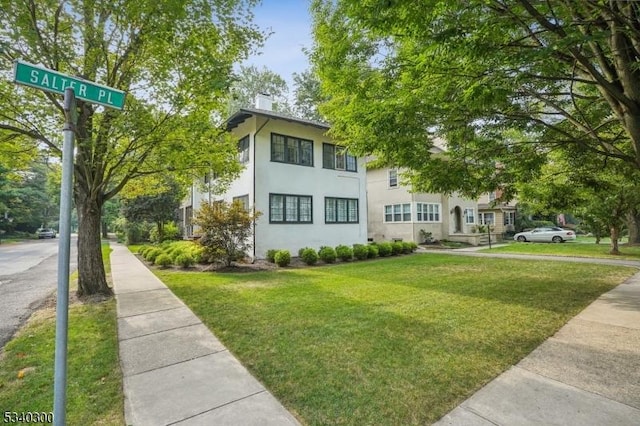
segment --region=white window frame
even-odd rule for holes
[[[516,212],[514,211],[506,211],[504,212],[503,213],[503,222],[505,226],[514,225],[515,225],[515,220]]]
[[[238,160],[241,164],[245,164],[249,162],[250,139],[248,135],[238,140]]]
[[[464,210],[465,224],[470,225],[472,225],[476,223],[475,216],[475,209],[473,208],[465,208]]]
[[[396,169],[389,169],[388,172],[388,187],[391,188],[397,188],[398,186],[398,170]]]
[[[479,213],[479,224],[484,225],[495,225],[495,213],[493,212],[481,212],[483,213]],[[487,223],[486,219],[490,216],[492,218],[491,223]]]
[[[416,222],[433,223],[442,223],[442,207],[440,203],[436,203],[416,202]]]
[[[383,206],[383,223],[410,223],[412,220],[411,203],[400,203],[396,204],[391,204]],[[391,214],[391,220],[387,220],[387,215]],[[388,209],[389,208],[390,213],[387,213]]]

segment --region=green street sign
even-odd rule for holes
[[[63,95],[66,88],[72,88],[76,98],[92,103],[100,104],[104,106],[121,110],[124,108],[125,92],[79,78],[73,77],[48,69],[31,64],[20,60],[16,60],[14,65],[14,82],[20,84]]]

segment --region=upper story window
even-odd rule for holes
[[[475,224],[475,210],[472,208],[465,208],[464,212],[465,222],[467,224]]]
[[[417,221],[424,222],[440,222],[440,204],[436,203],[416,203],[417,217]]]
[[[246,136],[239,140],[238,145],[238,159],[240,163],[245,164],[249,162],[249,135]]]
[[[313,141],[299,138],[272,133],[271,136],[271,161],[287,163],[308,166],[313,166]]]
[[[389,188],[394,188],[398,187],[398,176],[397,169],[390,169],[388,172],[388,180]]]
[[[347,152],[346,148],[327,143],[323,143],[323,168],[330,169],[343,170],[357,172],[357,161],[355,156],[351,155]]]
[[[489,202],[494,202],[496,199],[496,192],[491,192],[488,194],[488,198]]]

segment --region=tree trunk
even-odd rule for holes
[[[108,237],[108,229],[106,221],[103,221],[101,226],[102,238],[107,239]]]
[[[629,212],[627,214],[627,225],[629,233],[628,244],[633,245],[640,245],[640,211],[634,208]]]
[[[617,227],[613,226],[610,228],[611,234],[611,249],[609,254],[616,255],[620,255],[618,244],[619,234],[619,230]]]
[[[79,274],[78,281],[78,296],[86,296],[99,294],[109,296],[113,294],[111,289],[107,284],[104,266],[102,259],[101,246],[101,207],[96,200],[82,194],[78,194],[77,201],[79,221],[78,234],[78,270]],[[77,187],[78,193],[83,190]]]

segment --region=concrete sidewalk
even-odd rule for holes
[[[127,425],[299,425],[297,421],[239,362],[184,304],[123,245],[112,243],[111,263],[113,280],[117,303],[119,353],[124,378],[125,418]]]
[[[494,425],[576,425],[587,426],[640,425],[640,272],[599,298],[515,366],[496,378],[440,420],[435,425],[485,426]],[[564,258],[554,257],[553,260],[622,265],[640,267],[640,263],[628,261]],[[535,258],[539,256],[512,255],[508,257]],[[480,255],[467,252],[458,255]]]

